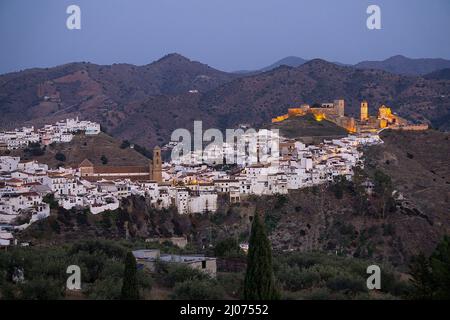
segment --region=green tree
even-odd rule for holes
[[[434,281],[436,287],[435,298],[440,299],[450,300],[450,237],[446,236],[438,245],[436,249],[433,253],[430,258],[430,264]]]
[[[66,157],[63,153],[59,152],[55,154],[55,159],[59,161],[64,162],[66,161]]]
[[[414,287],[413,298],[420,299],[450,299],[450,237],[446,236],[438,245],[432,255],[428,258],[422,255],[420,255],[414,258],[410,266],[410,273],[412,277],[411,281]]]
[[[130,142],[127,140],[123,140],[120,146],[121,149],[125,149],[130,147]]]
[[[272,262],[272,258],[271,245],[266,233],[265,227],[258,214],[256,213],[253,221],[249,243],[249,250],[247,260],[247,269],[244,284],[244,299],[251,300],[269,300],[278,299],[279,295],[275,287],[275,283]]]
[[[121,293],[121,299],[126,300],[139,300],[139,291],[137,277],[137,270],[136,261],[132,253],[133,252],[128,252],[125,259],[125,268],[124,272],[123,283]]]
[[[392,196],[393,188],[391,177],[379,170],[377,170],[374,175],[374,190],[380,198],[382,202],[382,217],[384,220],[387,209],[394,206],[394,201]]]
[[[356,208],[359,214],[365,215],[368,211],[369,204],[368,197],[366,191],[366,190],[363,184],[368,180],[367,176],[361,168],[356,167],[354,170],[353,181],[353,190],[356,197],[356,204],[357,204]]]
[[[107,164],[109,160],[108,159],[105,155],[102,155],[101,157],[101,161],[103,165],[106,165]]]
[[[216,244],[214,249],[214,253],[216,257],[235,256],[239,256],[241,251],[238,243],[236,239],[234,238],[228,238],[221,241]]]
[[[420,254],[412,259],[410,267],[410,275],[412,276],[411,281],[414,289],[413,292],[413,298],[420,299],[431,299],[433,294],[433,281],[431,273],[431,269],[429,259],[422,254]]]
[[[46,194],[43,198],[43,202],[49,204],[50,208],[53,209],[57,209],[59,206],[58,202],[55,198],[53,193],[48,193],[50,194]]]

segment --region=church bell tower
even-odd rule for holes
[[[161,150],[159,146],[157,146],[153,149],[153,153],[152,170],[153,180],[157,181],[159,183],[163,182],[162,181],[162,165],[161,154]]]

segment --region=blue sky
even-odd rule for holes
[[[97,0],[0,0],[0,74],[32,67],[47,67],[75,61],[87,61],[100,64],[129,63],[140,65],[149,63],[168,53],[177,52],[190,58],[226,71],[261,68],[287,56],[293,55],[308,58],[319,58],[346,63],[354,63],[364,60],[380,60],[396,54],[401,54],[411,57],[438,57],[450,59],[450,1],[446,0],[338,0]],[[366,26],[366,9],[371,3],[381,6],[382,30],[368,30]],[[71,3],[81,7],[82,30],[67,30],[66,25],[66,9]]]

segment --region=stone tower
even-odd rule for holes
[[[338,99],[340,100],[335,100],[333,104],[334,106],[335,111],[337,115],[337,116],[342,117],[345,115],[345,101],[342,99]]]
[[[156,146],[153,150],[153,166],[152,170],[153,180],[154,180],[160,183],[161,181],[162,183],[162,165],[161,154],[161,150],[159,146]]]
[[[148,163],[149,169],[149,180],[153,180],[153,164],[152,160],[149,160],[149,165]]]
[[[361,101],[360,116],[360,120],[363,121],[368,121],[369,119],[368,107],[368,103],[367,101],[363,101],[362,103]]]

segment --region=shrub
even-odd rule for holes
[[[88,296],[90,299],[107,300],[112,300],[119,299],[121,295],[122,280],[113,278],[108,278],[102,279],[97,280],[92,284],[92,288],[88,291]]]
[[[125,149],[130,147],[130,142],[128,140],[124,140],[124,142],[123,140],[120,146],[121,149]]]
[[[317,288],[315,289],[314,289],[303,296],[303,299],[310,300],[326,300],[330,299],[330,295],[331,295],[330,291],[326,288]]]
[[[173,294],[171,296],[172,299],[179,300],[219,300],[224,298],[224,293],[223,289],[219,286],[217,282],[212,280],[189,280],[179,283],[175,286]]]
[[[236,240],[236,239],[232,238],[228,238],[217,243],[214,249],[214,252],[215,256],[219,257],[223,257],[228,256],[226,257],[235,256],[239,256],[241,251],[239,245]]]
[[[43,202],[48,203],[51,209],[55,209],[59,207],[58,201],[55,198],[53,193],[49,193],[43,197]]]
[[[224,273],[218,275],[218,279],[217,279],[220,284],[224,289],[227,295],[228,295],[235,298],[242,298],[243,290],[243,286],[245,274],[243,273]]]
[[[169,287],[174,287],[178,283],[184,282],[190,280],[194,281],[198,281],[205,280],[209,278],[209,276],[201,271],[197,270],[184,265],[172,264],[161,264],[160,266],[162,274],[162,281]]]
[[[59,161],[64,162],[66,161],[66,157],[63,153],[60,152],[56,153],[55,158],[55,159]]]
[[[63,284],[58,282],[54,280],[48,279],[39,278],[26,281],[21,285],[21,289],[22,293],[19,299],[28,300],[55,300],[63,298],[63,292],[64,288]]]
[[[327,281],[327,287],[334,291],[347,291],[353,293],[363,292],[367,290],[364,279],[348,275],[339,275],[332,278]]]
[[[105,165],[107,164],[109,160],[108,159],[105,155],[102,155],[100,161],[101,159],[102,164]]]
[[[307,269],[309,270],[300,271],[297,266],[288,270],[286,270],[286,274],[283,281],[284,283],[284,287],[288,290],[293,291],[297,291],[310,288],[314,286],[319,283],[321,279],[319,273],[313,270]]]

